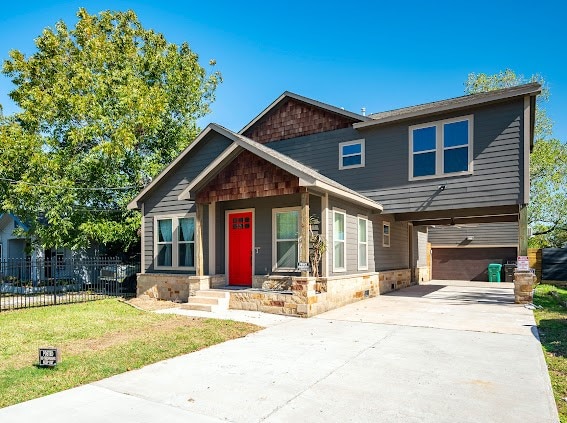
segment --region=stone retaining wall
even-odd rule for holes
[[[268,277],[254,277],[254,286],[264,287],[230,292],[229,308],[234,309],[260,311],[269,313],[310,317],[347,304],[412,285],[410,268],[397,270],[352,275],[336,276],[327,278],[299,277],[272,278]],[[166,274],[138,274],[137,296],[146,295],[155,299],[185,302],[198,290],[225,287],[226,277],[222,275],[203,276]],[[288,286],[291,279],[290,289],[285,291],[272,291],[265,289],[273,286]]]
[[[352,275],[338,276],[327,278],[309,278],[291,277],[291,291],[280,292],[272,291],[250,290],[231,292],[229,307],[233,309],[249,310],[306,317],[310,317],[342,306],[357,301],[411,285],[411,268],[399,270]]]
[[[380,280],[380,294],[408,287],[412,285],[411,273],[411,269],[401,269],[399,270],[385,271],[379,272],[380,277],[379,282]]]
[[[225,276],[221,275],[204,276],[148,273],[137,275],[137,296],[147,295],[151,298],[180,302],[187,302],[190,295],[194,295],[195,292],[201,289],[208,289],[212,286],[224,286]]]

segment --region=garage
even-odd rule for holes
[[[487,266],[491,263],[497,263],[504,264],[509,261],[515,263],[517,256],[517,248],[513,247],[485,247],[481,248],[432,248],[432,279],[450,280],[488,281]]]

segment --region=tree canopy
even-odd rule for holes
[[[122,244],[125,248],[136,241],[140,220],[139,213],[126,210],[126,206],[142,187],[186,147],[198,133],[197,119],[208,113],[221,77],[218,72],[208,72],[199,64],[198,55],[185,43],[178,45],[167,42],[162,34],[143,28],[134,11],[119,12],[105,11],[93,16],[82,8],[77,12],[78,21],[71,30],[62,20],[52,28],[46,28],[35,41],[37,51],[28,57],[16,50],[11,51],[9,59],[4,61],[2,72],[16,85],[9,97],[21,108],[16,114],[0,119],[0,210],[12,212],[26,222],[30,229],[26,235],[47,247],[64,246],[75,248],[86,246],[93,241]]]
[[[559,140],[553,137],[553,125],[551,119],[547,116],[544,104],[549,98],[550,94],[548,86],[540,75],[533,75],[528,79],[508,69],[493,75],[470,73],[465,84],[465,92],[470,94],[514,86],[530,82],[538,82],[542,84],[542,94],[538,97],[537,104],[534,134],[534,146],[530,160],[530,201],[528,209],[528,219],[533,232],[529,242],[530,247],[562,247],[567,241],[567,145]]]

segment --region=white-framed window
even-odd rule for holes
[[[383,247],[390,247],[391,232],[390,229],[390,222],[384,221],[383,222],[383,229],[382,233],[383,237]]]
[[[185,269],[190,270],[195,269],[195,214],[172,216],[156,216],[154,219],[155,257],[155,268],[161,268]]]
[[[342,272],[346,271],[346,213],[341,210],[333,210],[333,272]]]
[[[195,268],[195,217],[184,217],[178,219],[177,239],[178,241],[177,249],[178,257],[178,266],[181,267]]]
[[[358,216],[358,270],[368,270],[368,221],[366,216]]]
[[[409,127],[409,180],[427,179],[452,175],[470,174],[473,170],[473,114],[461,117],[442,120]]]
[[[365,166],[365,139],[360,139],[358,140],[348,141],[339,143],[339,170],[347,169],[356,168]]]
[[[298,206],[291,208],[280,208],[272,210],[273,243],[272,252],[273,270],[286,271],[294,271],[297,267],[299,255],[299,231],[300,209]]]

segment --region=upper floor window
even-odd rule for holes
[[[446,176],[452,174],[472,173],[473,115],[412,126],[409,129],[410,150],[409,164],[409,180]]]
[[[361,167],[365,167],[365,140],[363,139],[358,140],[343,142],[339,143],[339,169],[347,169]]]

